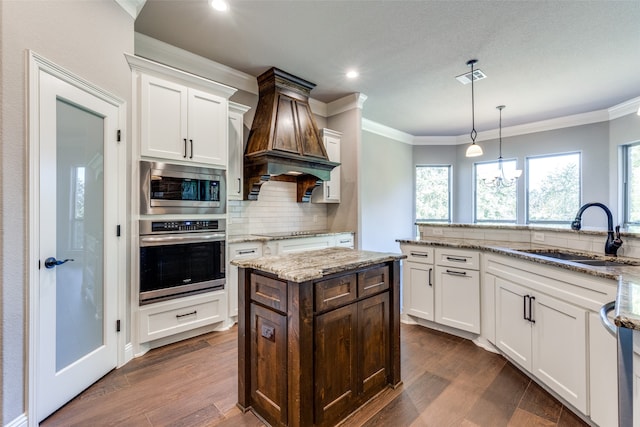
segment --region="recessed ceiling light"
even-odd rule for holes
[[[229,7],[228,3],[224,0],[211,0],[210,3],[211,7],[218,11],[219,11],[223,12],[228,10],[230,8]]]
[[[354,79],[358,77],[359,75],[359,73],[355,70],[350,70],[346,72],[346,77],[350,79]]]

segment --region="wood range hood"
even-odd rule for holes
[[[276,68],[271,68],[257,78],[259,87],[259,99],[244,155],[244,200],[257,200],[262,183],[272,180],[297,182],[297,202],[306,202],[310,200],[313,189],[324,181],[330,179],[330,171],[341,164],[329,160],[308,102],[310,92],[316,85]]]

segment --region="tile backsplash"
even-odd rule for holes
[[[230,235],[237,235],[252,234],[262,232],[317,231],[324,231],[328,228],[327,215],[327,209],[325,204],[307,203],[296,203],[296,184],[291,182],[269,181],[263,184],[256,201],[229,201],[227,208],[228,213],[227,220],[227,230]]]

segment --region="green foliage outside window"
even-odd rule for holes
[[[571,222],[580,206],[580,153],[570,153],[561,155],[527,158],[528,175],[528,222],[543,222],[566,223]]]
[[[450,222],[450,166],[416,166],[416,220],[429,221]]]

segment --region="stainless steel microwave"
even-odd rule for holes
[[[140,214],[226,214],[226,184],[225,171],[218,169],[158,162],[140,161],[140,183],[141,187],[140,206]]]

